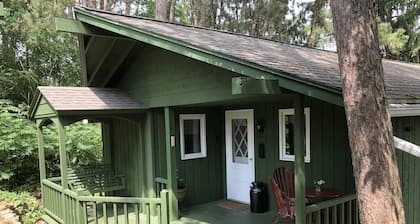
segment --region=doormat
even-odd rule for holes
[[[218,203],[218,206],[222,208],[228,209],[236,211],[242,211],[249,210],[249,205],[244,204],[236,202],[230,201],[225,201]]]

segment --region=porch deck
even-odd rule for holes
[[[259,214],[250,212],[249,206],[237,203],[224,200],[217,201],[208,203],[181,210],[181,217],[179,221],[171,222],[177,224],[234,224],[238,223],[242,224],[267,223],[267,224],[271,223],[275,213],[272,211],[267,211],[269,212]]]

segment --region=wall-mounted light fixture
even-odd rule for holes
[[[262,121],[257,121],[256,127],[257,131],[262,133],[263,131],[264,133],[264,122]]]

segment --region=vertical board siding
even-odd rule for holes
[[[121,195],[137,197],[141,197],[143,190],[143,168],[142,155],[141,132],[139,125],[128,121],[115,119],[110,122],[111,147],[114,166],[116,174],[120,174],[125,175],[126,189],[118,193]]]
[[[184,179],[187,187],[187,195],[184,204],[185,206],[189,206],[222,199],[224,198],[223,187],[224,172],[222,168],[224,162],[221,155],[225,152],[222,149],[222,142],[223,134],[219,131],[221,125],[224,126],[221,118],[222,114],[220,110],[216,108],[205,108],[207,109],[196,110],[178,110],[176,118],[177,142],[179,143],[179,114],[205,113],[206,117],[206,121],[207,157],[187,160],[181,160],[180,149],[179,144],[177,144],[177,164],[179,177]]]
[[[420,159],[402,151],[396,150],[397,157],[401,181],[401,185],[403,197],[406,216],[406,224],[415,224],[419,223],[420,217]],[[392,118],[394,135],[398,137],[406,140],[418,145],[420,145],[420,117],[403,117],[399,118]]]
[[[325,180],[327,186],[331,186],[345,193],[354,193],[354,184],[349,145],[347,139],[347,132],[344,114],[344,110],[342,108],[316,100],[307,100],[305,107],[310,107],[311,137],[310,135],[311,149],[311,159],[310,163],[306,163],[306,186],[312,186],[314,181],[321,179]],[[273,209],[276,207],[269,182],[274,169],[280,166],[288,167],[293,170],[293,162],[283,161],[279,161],[279,130],[278,109],[292,108],[291,102],[285,102],[283,103],[257,104],[252,106],[254,109],[255,122],[259,122],[264,123],[265,129],[263,133],[255,131],[256,180],[264,182],[268,185],[270,202],[270,208]],[[258,150],[259,144],[265,144],[265,158],[258,158]]]
[[[151,107],[173,106],[216,101],[242,98],[245,96],[237,95],[232,95],[232,77],[238,76],[238,74],[185,57],[156,47],[143,45],[138,44],[134,49],[118,73],[124,75],[117,77],[120,79],[112,82],[110,87],[116,87],[122,89],[141,102]]]

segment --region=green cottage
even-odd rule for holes
[[[325,180],[327,186],[341,192],[339,197],[296,208],[296,223],[335,223],[343,224],[358,223],[358,211],[336,53],[291,45],[235,34],[120,15],[84,8],[75,8],[75,20],[56,19],[57,31],[71,32],[78,36],[81,55],[83,87],[39,87],[38,97],[31,108],[31,115],[36,121],[39,133],[39,156],[42,191],[46,222],[71,224],[82,223],[271,223],[278,209],[269,183],[277,167],[286,167],[294,171],[297,204],[304,205],[305,189],[313,187],[314,181]],[[387,92],[394,130],[407,223],[416,224],[420,221],[420,138],[420,65],[383,60]],[[102,123],[104,165],[71,168],[67,165],[64,126],[88,118]],[[47,177],[45,165],[43,127],[52,123],[58,130],[61,172],[59,177]],[[249,213],[249,189],[252,181],[260,181],[267,185],[270,211],[260,214]],[[186,186],[185,199],[177,198],[178,188]]]

